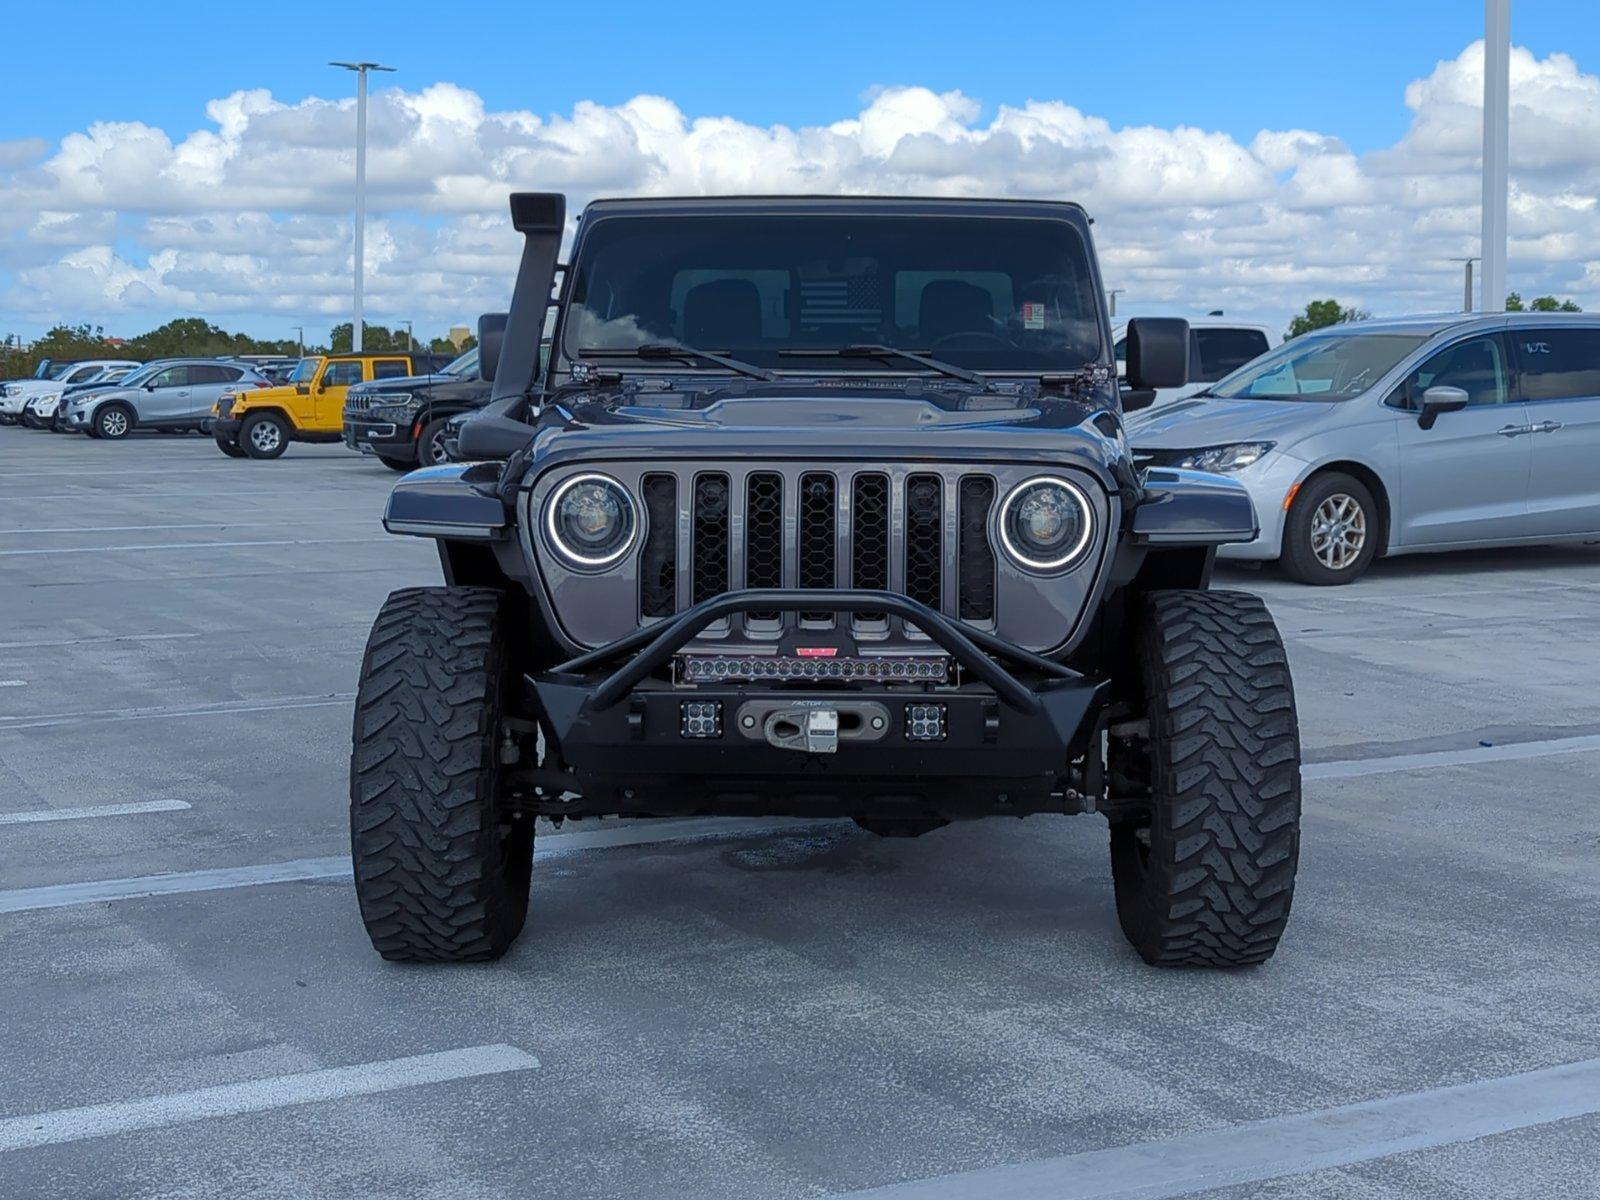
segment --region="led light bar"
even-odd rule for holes
[[[951,675],[951,661],[945,656],[822,656],[736,655],[689,654],[678,656],[677,677],[679,683],[700,684],[776,681],[898,683],[949,683]]]

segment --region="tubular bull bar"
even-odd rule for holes
[[[748,589],[722,595],[525,679],[548,741],[545,767],[526,775],[550,800],[539,811],[828,815],[980,815],[987,812],[1077,811],[1079,775],[1071,765],[1089,749],[1108,685],[984,631],[962,626],[905,595],[866,590]],[[744,611],[887,613],[900,617],[950,656],[966,675],[951,687],[895,686],[873,681],[807,681],[803,687],[772,681],[681,684],[662,677],[675,656],[715,621]],[[562,788],[582,801],[554,801]]]

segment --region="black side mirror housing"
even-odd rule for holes
[[[490,383],[494,380],[504,340],[504,336],[509,317],[508,313],[489,313],[479,316],[478,327],[479,375],[482,380]]]
[[[1467,407],[1470,401],[1470,395],[1463,389],[1451,386],[1434,386],[1425,390],[1422,396],[1420,413],[1418,423],[1422,429],[1431,429],[1440,414],[1459,411]]]
[[[1129,321],[1126,334],[1126,379],[1128,387],[1134,391],[1185,386],[1189,380],[1190,332],[1188,322],[1180,318],[1135,318]]]

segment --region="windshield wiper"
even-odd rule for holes
[[[634,357],[645,360],[678,359],[699,359],[752,378],[770,381],[775,378],[774,373],[764,368],[714,352],[693,347],[677,342],[654,342],[632,347],[607,347],[579,348],[579,357],[621,356]]]
[[[988,385],[989,380],[981,374],[928,356],[920,352],[879,344],[853,344],[835,349],[787,349],[779,351],[780,356],[900,359],[914,363],[927,369],[980,387]]]

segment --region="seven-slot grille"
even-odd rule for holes
[[[997,497],[995,480],[986,474],[960,469],[895,471],[867,468],[648,471],[639,479],[647,529],[640,551],[640,614],[657,619],[734,588],[850,588],[898,592],[953,617],[979,624],[994,623],[996,558],[988,534],[988,517]],[[740,617],[746,633],[773,636],[797,615],[755,611]],[[879,611],[840,616],[859,635],[887,634],[899,624]],[[800,624],[813,628],[833,627],[837,616],[821,610],[798,613]]]

